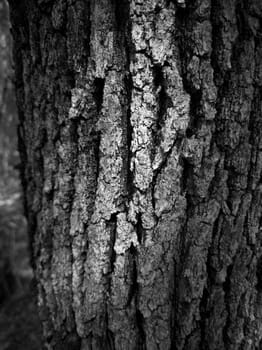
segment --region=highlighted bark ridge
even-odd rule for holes
[[[18,5],[9,0],[13,30],[19,116],[20,150],[25,166],[22,172],[37,284],[39,308],[49,349],[174,349],[178,350],[207,349],[255,349],[261,346],[261,228],[261,114],[261,6],[254,0],[247,6],[244,1],[212,0],[197,1],[131,0],[23,1]]]

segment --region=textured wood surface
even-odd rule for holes
[[[262,129],[261,106],[262,64],[262,6],[260,0],[196,0],[192,1],[136,0],[75,0],[22,0],[18,2],[9,0],[14,41],[17,98],[20,118],[20,150],[24,164],[23,179],[37,281],[40,312],[49,349],[182,350],[238,350],[259,349],[262,345],[262,288],[261,209]]]

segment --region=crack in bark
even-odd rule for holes
[[[139,290],[139,285],[137,279],[138,279],[137,260],[137,256],[138,252],[136,247],[135,247],[132,242],[129,250],[129,254],[131,259],[132,267],[131,277],[132,283],[130,287],[127,300],[126,307],[130,307],[133,301],[135,305],[135,316],[136,324],[138,332],[138,336],[136,349],[141,350],[146,350],[146,334],[144,328],[144,318],[138,306]]]
[[[101,132],[99,131],[97,131],[93,139],[94,145],[94,157],[96,161],[96,167],[95,172],[96,184],[97,186],[99,176],[100,164],[100,156],[99,158],[100,152],[101,134]]]
[[[223,328],[223,339],[225,347],[227,347],[230,342],[230,338],[228,334],[228,331],[231,323],[230,320],[230,305],[229,294],[231,290],[231,281],[230,281],[233,268],[233,263],[227,267],[226,279],[222,286],[223,288],[224,294],[225,308],[226,306],[227,315],[226,322]]]
[[[111,229],[111,235],[110,239],[111,243],[109,255],[110,257],[110,275],[109,288],[109,292],[110,294],[111,283],[111,279],[112,275],[114,272],[114,264],[116,260],[116,253],[114,248],[116,240],[116,238],[117,232],[116,234],[117,228],[117,213],[113,213],[115,214],[112,214],[110,220],[108,221],[108,225],[110,225]]]
[[[105,79],[104,78],[100,78],[96,77],[94,80],[94,90],[93,95],[96,105],[97,111],[98,116],[101,112],[103,101],[104,87],[105,83]]]
[[[103,345],[103,349],[108,350],[115,350],[115,340],[114,333],[110,330],[108,326],[109,322],[108,317],[108,307],[106,307],[105,322],[106,326],[107,325],[106,329],[106,333],[105,340]]]
[[[137,215],[137,220],[135,229],[137,236],[137,238],[140,245],[143,241],[144,237],[144,232],[142,222],[142,215],[140,211]]]
[[[129,73],[130,74],[126,75],[124,79],[126,92],[127,96],[127,102],[128,108],[127,106],[126,121],[126,135],[127,133],[126,139],[127,137],[126,144],[127,149],[126,170],[127,168],[126,182],[127,194],[128,200],[131,200],[133,196],[134,192],[134,183],[133,185],[134,176],[133,172],[131,170],[131,160],[133,155],[132,150],[132,142],[133,128],[131,122],[131,103],[132,95],[133,83],[131,74]]]
[[[186,193],[189,186],[189,183],[191,179],[193,172],[193,167],[188,160],[184,157],[180,157],[180,160],[182,164],[183,172],[182,170],[181,183],[181,193]]]
[[[262,257],[261,255],[258,259],[257,263],[256,274],[257,282],[255,286],[255,287],[259,293],[262,293]]]
[[[86,60],[87,62],[87,58],[90,57],[90,43],[91,29],[90,31],[91,25],[91,18],[90,20],[91,12],[91,0],[85,0],[85,14],[84,18],[86,22],[85,23],[85,29],[86,33],[83,41],[84,51],[86,55]]]
[[[138,292],[137,272],[137,261],[136,263],[137,257],[137,250],[134,246],[132,242],[131,245],[129,249],[129,255],[131,259],[132,268],[131,273],[131,277],[132,283],[129,290],[128,295],[126,306],[127,307],[128,307],[132,304],[131,303],[136,296]]]
[[[139,309],[136,309],[136,320],[138,328],[139,334],[138,342],[137,346],[137,350],[145,350],[147,349],[146,344],[146,334],[144,328],[144,322],[145,324],[144,318],[142,314]]]
[[[129,17],[129,1],[127,0],[113,0],[115,3],[115,16],[117,27],[116,25],[117,32],[122,34],[123,33],[123,29],[128,25]]]
[[[103,78],[95,78],[94,81],[93,86],[94,84],[93,96],[95,101],[97,113],[97,118],[96,118],[98,121],[103,105],[103,99],[104,91],[105,79]],[[93,138],[94,142],[94,154],[96,161],[97,165],[96,166],[96,181],[98,181],[99,175],[100,159],[99,154],[100,156],[100,152],[101,132],[96,130],[95,129],[95,125],[91,126],[93,134],[94,134]]]
[[[154,153],[161,142],[161,132],[164,125],[166,113],[168,108],[173,106],[172,99],[168,95],[166,89],[166,82],[163,71],[163,67],[170,65],[166,61],[162,66],[159,64],[154,64],[152,69],[153,71],[153,80],[156,92],[157,104],[158,104],[157,109],[157,119],[155,124],[152,129],[154,149],[153,147],[152,152],[154,157]]]
[[[127,198],[129,202],[131,200],[135,191],[134,184],[134,174],[131,169],[131,162],[133,155],[132,151],[132,147],[133,127],[131,121],[131,108],[133,85],[132,75],[130,72],[130,67],[132,51],[132,41],[131,36],[132,26],[130,16],[130,0],[115,0],[116,5],[115,9],[116,21],[117,19],[118,32],[121,33],[124,47],[125,47],[125,61],[126,70],[124,78],[124,82],[126,93],[127,104],[126,121],[126,143],[127,151],[126,168],[127,172],[126,177],[126,182]]]

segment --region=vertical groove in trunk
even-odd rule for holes
[[[259,272],[261,268],[261,129],[261,6],[254,0],[247,6],[244,1],[208,0],[200,2],[133,0],[23,1],[18,4],[10,0],[16,76],[16,90],[20,122],[19,131],[19,147],[25,167],[22,173],[37,284],[39,305],[45,335],[49,349],[151,349],[191,350],[196,349],[256,349],[261,341],[261,293]]]

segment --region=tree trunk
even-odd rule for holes
[[[136,0],[9,0],[13,33],[17,99],[20,120],[19,145],[24,168],[22,174],[38,292],[38,302],[48,349],[92,350],[97,349],[134,350],[259,349],[262,345],[262,248],[261,213],[262,127],[261,108],[262,86],[262,3],[258,0],[196,0],[192,1]]]

